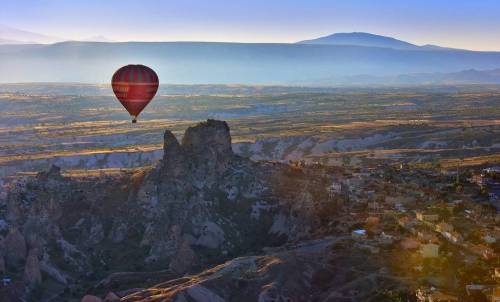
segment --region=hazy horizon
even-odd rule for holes
[[[495,17],[500,8],[500,3],[493,1],[441,1],[437,3],[430,1],[420,1],[410,5],[396,1],[383,1],[379,2],[361,1],[338,2],[315,0],[306,4],[299,1],[271,1],[233,2],[221,0],[208,2],[198,1],[173,2],[153,1],[146,4],[133,1],[109,1],[102,3],[94,0],[78,3],[55,0],[33,1],[1,1],[3,9],[0,13],[1,24],[14,28],[69,40],[81,40],[99,36],[115,41],[191,41],[261,43],[290,43],[340,32],[367,32],[396,38],[419,45],[434,44],[441,46],[474,50],[500,51],[500,36],[491,34],[491,28],[500,28],[500,19]]]

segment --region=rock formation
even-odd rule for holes
[[[42,278],[38,256],[39,252],[36,248],[35,249],[31,249],[27,257],[24,269],[24,281],[31,289],[37,285],[41,284]]]
[[[25,239],[21,232],[15,227],[11,227],[5,239],[4,245],[5,249],[5,256],[7,264],[8,265],[14,266],[25,260],[27,251]]]
[[[81,302],[102,302],[103,300],[101,298],[91,295],[86,295],[82,298]]]
[[[397,288],[400,284],[391,276],[382,274],[378,271],[380,267],[372,264],[376,262],[381,264],[391,259],[384,259],[384,255],[375,255],[367,259],[362,252],[357,251],[353,239],[347,237],[328,237],[318,240],[306,241],[300,244],[268,251],[265,255],[240,257],[193,275],[188,275],[157,284],[150,288],[136,291],[122,298],[122,302],[158,302],[162,301],[220,302],[239,301],[244,302],[293,301],[387,301],[379,296],[380,288]],[[341,249],[337,247],[345,245],[351,248]]]
[[[161,271],[158,276],[192,273],[243,254],[260,253],[263,247],[280,245],[288,241],[310,237],[314,230],[320,230],[317,207],[327,194],[320,174],[314,177],[284,164],[265,162],[257,163],[236,155],[232,152],[229,126],[223,121],[209,120],[186,130],[181,144],[168,129],[164,135],[164,156],[157,165],[115,175],[69,177],[62,174],[59,168],[54,166],[47,172],[41,172],[35,177],[26,177],[10,184],[7,191],[5,220],[10,229],[5,239],[5,263],[17,268],[20,276],[25,266],[25,279],[31,284],[39,281],[39,269],[66,289],[65,295],[84,295],[90,289],[81,283],[102,284],[94,289],[102,295],[111,290],[116,291],[144,285],[136,283],[135,271]],[[98,282],[108,275],[122,271],[120,282]],[[193,290],[203,294],[202,287]],[[27,248],[30,252],[26,262]]]
[[[6,270],[5,263],[5,261],[2,253],[0,253],[0,274],[4,274]]]
[[[120,301],[120,297],[114,293],[112,292],[110,292],[105,296],[104,301],[105,302],[115,302]]]

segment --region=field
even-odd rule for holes
[[[54,162],[64,169],[107,169],[128,168],[150,164],[160,158],[162,153],[162,133],[167,128],[180,136],[187,127],[207,118],[226,120],[231,128],[235,152],[255,159],[320,161],[334,165],[385,161],[440,165],[446,168],[453,168],[458,164],[473,165],[500,162],[500,90],[495,86],[395,88],[378,89],[356,88],[347,89],[257,86],[163,86],[158,95],[140,116],[138,124],[131,124],[129,116],[114,97],[109,87],[105,85],[56,84],[0,84],[0,105],[2,109],[0,120],[0,176],[43,169]]]

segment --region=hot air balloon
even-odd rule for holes
[[[133,118],[132,123],[137,123],[137,117],[144,108],[145,108],[155,95],[158,89],[159,81],[157,74],[149,67],[142,65],[127,65],[118,69],[114,74],[112,78],[112,88],[117,98]]]

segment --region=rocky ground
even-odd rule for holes
[[[194,275],[188,275],[156,285],[152,288],[137,291],[122,298],[121,301],[209,301],[213,302],[234,301],[257,301],[261,302],[282,301],[385,301],[391,297],[387,294],[390,290],[398,290],[400,280],[395,279],[382,269],[385,260],[378,256],[371,256],[354,245],[350,237],[328,237],[319,240],[307,241],[296,245],[274,249],[267,249],[264,255],[240,257]],[[346,245],[353,249],[345,249]]]
[[[364,301],[381,298],[380,284],[387,283],[384,288],[397,287],[397,282],[379,273],[383,259],[366,260],[363,253],[351,253],[352,243],[337,245],[344,241],[330,223],[341,209],[340,200],[329,196],[327,189],[330,181],[324,172],[313,168],[301,168],[273,162],[254,162],[233,153],[229,128],[225,122],[209,120],[186,130],[181,144],[168,129],[164,135],[164,156],[156,165],[112,175],[67,176],[56,166],[33,177],[20,178],[5,186],[0,205],[0,269],[11,282],[0,288],[0,301],[79,301],[86,293],[104,298],[109,292],[108,300],[135,301]],[[86,296],[83,301],[98,301],[96,297]]]

